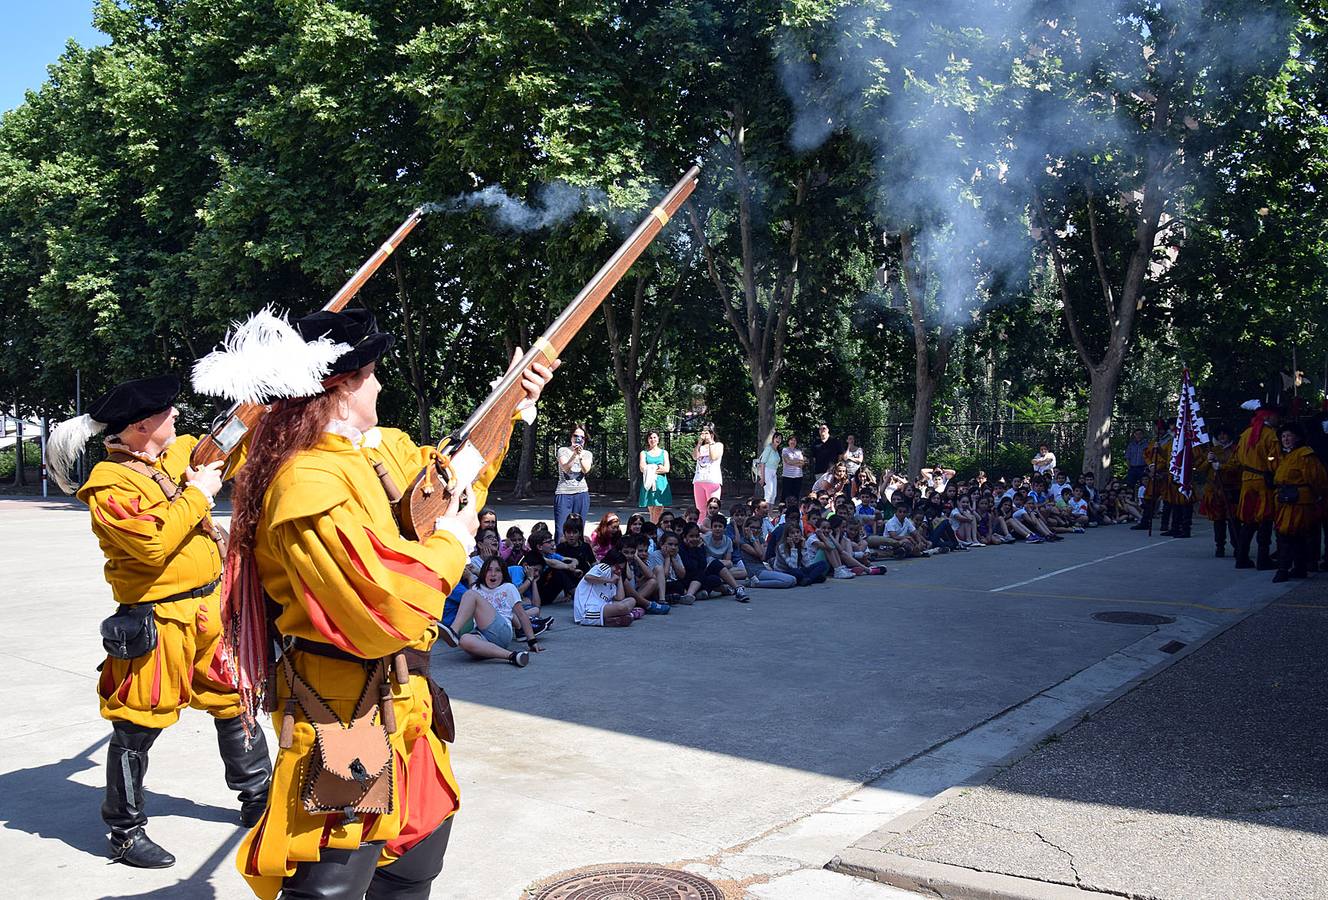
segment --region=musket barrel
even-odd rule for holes
[[[495,386],[489,396],[469,418],[448,440],[454,447],[471,438],[476,428],[498,405],[508,406],[520,401],[509,396],[520,389],[520,376],[530,364],[540,360],[550,363],[558,357],[635,261],[692,193],[697,184],[700,166],[693,166],[638,225],[631,234],[555,319],[542,335],[533,342],[519,362]],[[499,447],[476,447],[485,455],[503,449]]]

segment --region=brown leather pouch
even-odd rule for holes
[[[455,723],[449,697],[444,689],[433,680],[429,666],[430,654],[424,651],[409,649],[402,651],[409,673],[422,676],[426,681],[431,695],[432,729],[437,737],[445,743],[455,742],[456,730]]]
[[[288,656],[282,656],[282,664],[292,693],[306,718],[315,728],[315,746],[307,767],[301,793],[304,807],[308,812],[317,814],[340,813],[349,821],[354,821],[363,813],[387,814],[393,810],[393,752],[380,713],[380,688],[387,676],[385,663],[380,659],[371,670],[350,722],[345,724],[317,693],[295,672]]]

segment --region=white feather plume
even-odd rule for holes
[[[67,494],[73,495],[79,486],[72,478],[74,464],[89,439],[105,430],[106,424],[93,420],[89,415],[85,414],[60,423],[51,430],[47,443],[47,456],[48,472],[60,488]]]
[[[313,396],[323,392],[322,382],[334,361],[352,348],[348,345],[334,342],[325,337],[307,343],[286,320],[269,307],[258,312],[242,323],[235,323],[220,347],[195,363],[192,380],[194,388],[201,393],[222,397],[236,402],[265,403],[275,399]]]
[[[1248,411],[1258,411],[1261,405],[1260,401],[1256,399],[1252,399],[1241,404],[1241,408]]]

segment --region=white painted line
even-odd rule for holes
[[[1029,579],[989,590],[989,592],[999,592],[1019,587],[1115,558],[1149,549],[1172,542],[1176,538],[1169,539],[1113,554],[1089,561],[1057,570]]]

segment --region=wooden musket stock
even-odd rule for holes
[[[227,459],[238,447],[244,438],[255,426],[267,409],[263,404],[236,403],[226,412],[216,418],[209,430],[195,447],[191,455],[190,465],[196,467]],[[425,213],[423,207],[415,210],[334,295],[322,310],[339,311],[354,297],[368,280],[407,237]]]
[[[519,362],[508,371],[468,420],[438,445],[436,458],[419,473],[399,502],[397,512],[403,535],[421,541],[433,533],[436,519],[447,512],[454,495],[472,484],[488,464],[504,456],[512,428],[512,417],[525,394],[521,384],[522,373],[534,362],[553,363],[606,297],[695,189],[700,167],[692,167],[665,196],[540,337],[536,339]]]

